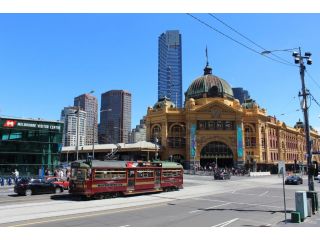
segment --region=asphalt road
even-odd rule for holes
[[[307,190],[306,178],[303,185],[285,185],[287,219],[285,223],[284,200],[282,186],[282,179],[277,176],[255,177],[234,177],[230,180],[212,180],[212,177],[204,176],[194,176],[186,175],[184,189],[179,191],[164,193],[142,195],[112,199],[97,200],[81,202],[70,199],[68,194],[52,195],[39,195],[28,197],[17,197],[12,192],[6,195],[1,189],[0,194],[0,226],[63,227],[193,227],[264,227],[281,226],[285,227],[320,226],[320,215],[318,214],[306,219],[303,224],[295,224],[290,222],[290,212],[295,210],[295,191]],[[315,182],[316,191],[320,190],[320,184]]]

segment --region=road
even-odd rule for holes
[[[86,201],[77,201],[70,199],[69,194],[51,195],[37,195],[29,197],[18,197],[10,190],[0,192],[0,226],[63,227],[85,227],[89,226],[100,227],[246,227],[295,226],[320,226],[320,215],[318,214],[306,219],[303,224],[295,224],[290,222],[290,212],[295,210],[295,201],[294,197],[295,191],[307,190],[306,178],[303,185],[293,186],[286,186],[287,223],[283,222],[285,218],[282,184],[282,179],[277,176],[253,177],[234,177],[230,180],[214,180],[208,176],[197,176],[185,175],[184,189],[179,191],[163,193],[142,195],[110,199]],[[319,191],[320,183],[315,183],[316,190]]]

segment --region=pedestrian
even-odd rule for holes
[[[61,168],[59,171],[59,178],[61,178],[62,179],[64,175],[63,170]]]
[[[19,172],[16,168],[15,171],[13,173],[13,179],[16,184],[19,177]]]
[[[69,182],[70,176],[70,172],[68,168],[66,171],[67,182],[68,180]]]

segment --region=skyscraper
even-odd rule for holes
[[[77,144],[77,131],[79,131],[78,140],[79,138],[78,146],[82,146],[85,145],[86,139],[86,112],[81,110],[79,112],[79,123],[77,122],[78,116],[78,107],[72,107],[66,107],[62,110],[61,115],[61,121],[64,122],[63,137],[63,146],[76,146]]]
[[[98,102],[96,97],[92,95],[88,94],[83,94],[79,96],[74,98],[74,106],[76,107],[80,107],[80,109],[85,111],[87,114],[86,135],[86,140],[85,145],[92,145],[93,143],[93,135],[94,137],[94,142],[97,143],[98,141],[98,130],[97,126],[98,116]]]
[[[244,88],[232,88],[234,96],[234,98],[238,99],[241,105],[242,104],[245,102],[245,100],[250,98],[249,92],[248,91],[243,89]]]
[[[101,95],[101,110],[100,114],[99,135],[99,143],[128,143],[129,141],[128,137],[131,130],[131,95],[128,91],[120,90],[113,90],[106,92]]]
[[[170,30],[161,34],[159,38],[158,45],[158,100],[164,97],[167,97],[180,108],[182,107],[182,48],[181,35],[178,30]]]

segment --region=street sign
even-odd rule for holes
[[[285,165],[285,161],[281,160],[279,160],[278,163],[278,173],[282,173],[281,174],[283,173],[285,175],[286,174]]]

